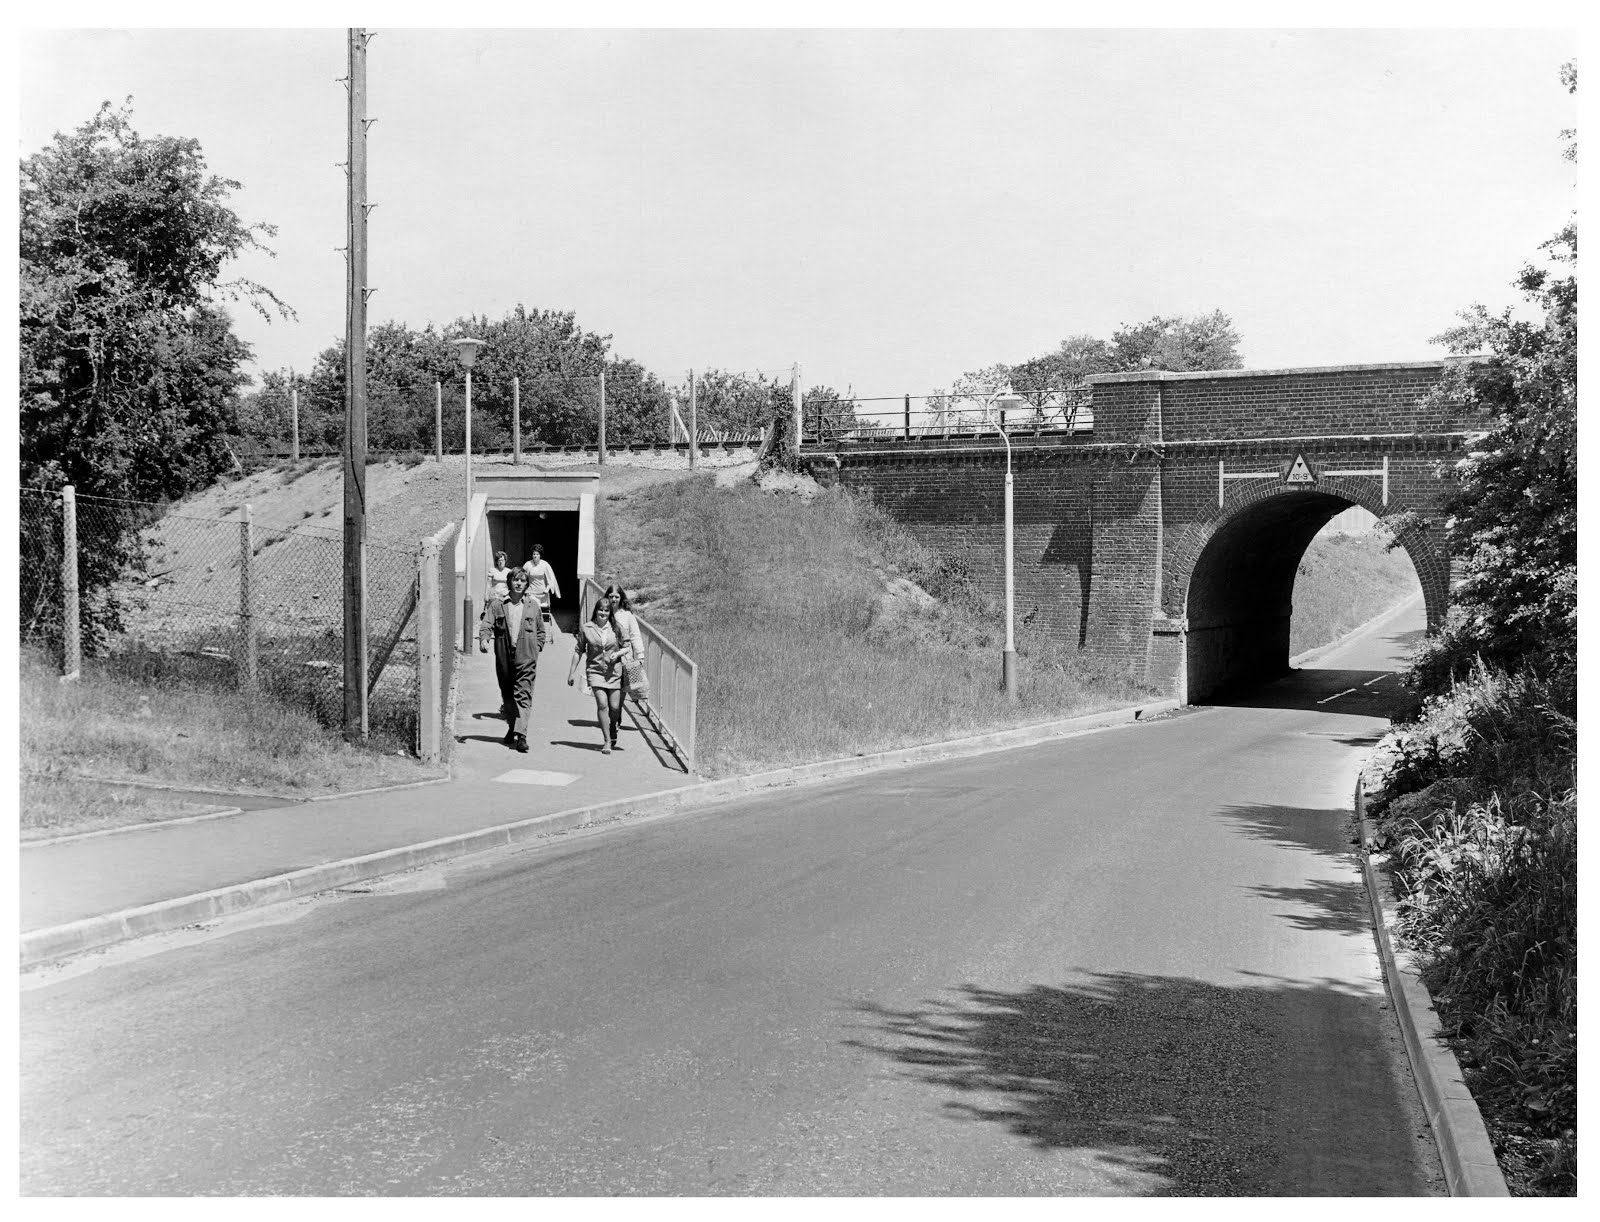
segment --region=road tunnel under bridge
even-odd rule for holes
[[[1301,560],[1314,537],[1336,516],[1354,503],[1328,493],[1304,492],[1274,497],[1243,510],[1218,527],[1196,561],[1189,581],[1186,614],[1183,692],[1189,703],[1203,702],[1225,693],[1275,679],[1288,671],[1294,588]]]

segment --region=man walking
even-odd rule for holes
[[[489,635],[494,641],[496,674],[502,697],[502,710],[509,727],[503,742],[522,753],[529,751],[526,737],[539,655],[545,643],[544,623],[538,604],[526,598],[529,582],[527,572],[514,568],[507,575],[507,595],[505,599],[491,598],[482,612],[479,633],[480,651],[487,651]]]

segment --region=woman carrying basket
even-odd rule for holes
[[[590,620],[581,626],[572,660],[569,666],[568,684],[572,686],[580,658],[585,660],[587,682],[595,698],[598,724],[602,737],[602,753],[609,754],[616,746],[621,717],[622,658],[624,653],[612,621],[612,605],[609,599],[602,597],[597,600]]]
[[[613,625],[623,649],[623,699],[632,699],[648,720],[654,722],[654,715],[649,702],[650,688],[645,666],[645,651],[642,633],[625,589],[613,583],[606,588],[605,597],[612,605]]]

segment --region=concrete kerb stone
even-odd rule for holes
[[[1387,986],[1426,1113],[1438,1148],[1448,1190],[1453,1197],[1508,1197],[1510,1193],[1500,1169],[1480,1109],[1466,1085],[1460,1064],[1443,1037],[1433,999],[1419,975],[1396,956],[1392,933],[1398,911],[1389,878],[1375,867],[1371,850],[1373,827],[1366,815],[1364,785],[1358,777],[1354,805],[1360,825],[1362,867]]]
[[[556,833],[632,816],[658,815],[728,801],[765,790],[836,779],[872,771],[983,754],[1136,723],[1177,708],[1177,700],[1163,699],[1141,705],[943,742],[797,766],[615,800],[343,860],[26,933],[19,938],[22,968],[114,945],[130,939],[179,929],[246,909],[313,895],[351,883],[522,843]]]
[[[24,841],[20,846],[22,851],[89,839],[154,831],[162,828],[208,821],[236,816],[246,812],[243,807],[224,807],[198,814]],[[448,764],[445,775],[416,782],[408,782],[325,795],[305,796],[288,796],[255,791],[215,791],[188,789],[174,785],[150,785],[141,787],[218,796],[249,796],[281,799],[283,807],[385,793],[448,783],[453,778]]]

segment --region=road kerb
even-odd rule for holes
[[[1392,932],[1396,918],[1396,904],[1389,878],[1374,865],[1370,848],[1374,828],[1366,816],[1364,788],[1358,777],[1354,802],[1360,827],[1362,867],[1387,987],[1426,1113],[1439,1151],[1449,1195],[1468,1197],[1506,1197],[1510,1195],[1480,1111],[1465,1082],[1459,1062],[1444,1039],[1433,1000],[1421,977],[1396,955]]]
[[[29,932],[19,937],[22,968],[219,918],[246,909],[305,897],[351,883],[531,841],[555,833],[630,816],[656,815],[729,801],[767,790],[831,780],[891,768],[985,754],[1137,723],[1177,708],[1176,700],[1162,699],[1140,705],[948,741],[734,777],[605,802],[338,861]]]

